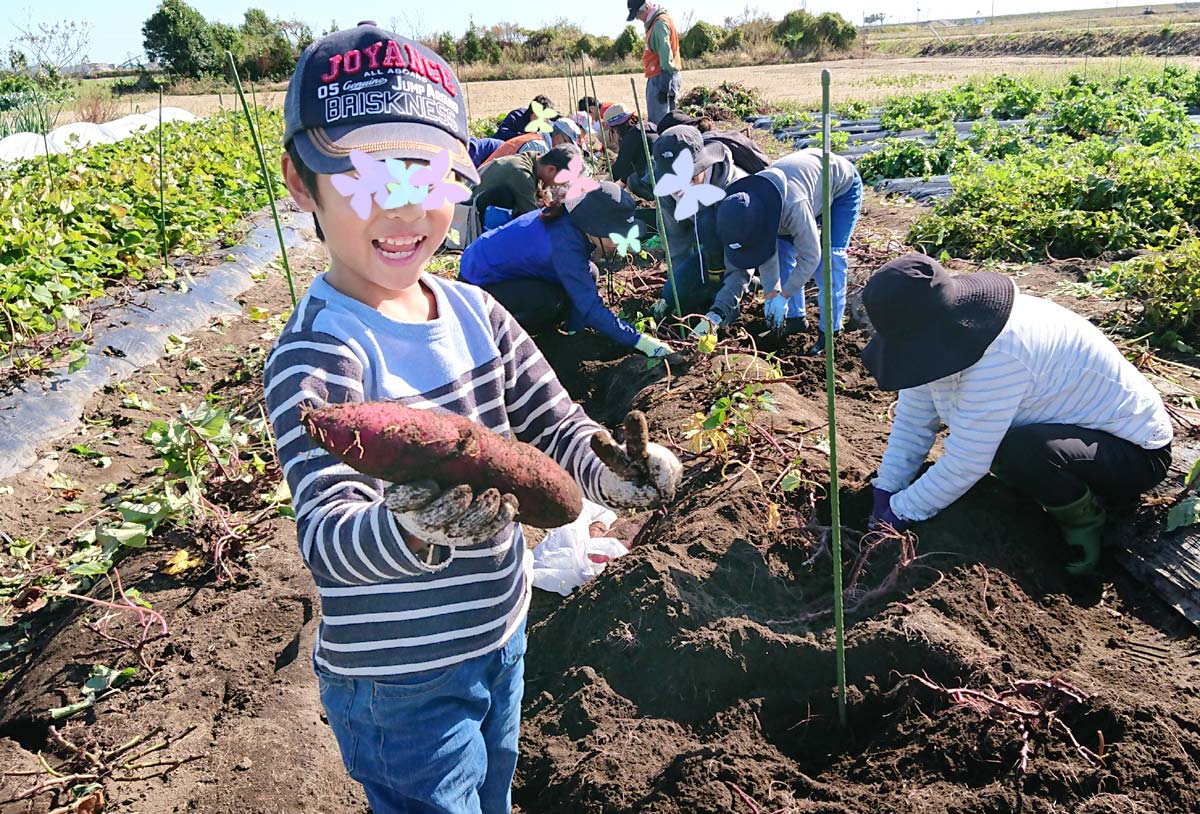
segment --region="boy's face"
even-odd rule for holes
[[[560,170],[549,164],[539,162],[537,165],[536,174],[541,185],[548,187],[553,185],[555,177],[559,174]]]
[[[447,202],[433,210],[425,210],[419,203],[385,210],[373,202],[368,217],[363,220],[351,207],[350,198],[342,195],[334,187],[328,175],[317,175],[317,199],[307,192],[289,156],[285,154],[281,160],[286,185],[302,211],[315,213],[321,225],[331,259],[329,282],[346,294],[376,307],[383,301],[397,298],[417,284],[426,264],[445,239],[453,218],[454,204]]]

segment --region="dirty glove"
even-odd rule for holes
[[[776,331],[780,331],[784,328],[787,311],[788,299],[780,294],[778,294],[765,300],[764,307],[764,314],[772,329]]]
[[[644,508],[661,505],[673,499],[682,475],[682,465],[674,454],[662,446],[648,441],[648,428],[645,416],[639,411],[631,411],[624,421],[625,443],[619,446],[607,432],[602,430],[591,438],[591,448],[605,465],[597,485],[601,502],[613,509]]]
[[[667,356],[673,352],[672,348],[666,343],[648,334],[641,334],[635,345],[636,350],[651,358],[659,358]]]
[[[671,312],[671,305],[665,298],[661,298],[656,301],[652,307],[652,312],[655,319],[661,321],[665,316]]]
[[[867,527],[872,530],[880,530],[885,526],[890,526],[900,533],[908,529],[909,522],[896,515],[891,507],[890,502],[895,493],[877,488],[873,489],[873,507],[872,514]]]
[[[490,488],[475,496],[470,486],[460,485],[444,492],[431,479],[387,486],[384,495],[385,505],[393,512],[403,532],[419,543],[425,544],[425,561],[427,565],[448,560],[457,547],[476,545],[492,538],[514,520],[518,509],[517,499],[511,494],[501,495],[497,489]]]
[[[692,335],[697,338],[716,333],[721,324],[721,317],[717,314],[713,312],[708,312],[702,321],[693,328]]]

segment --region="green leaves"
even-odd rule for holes
[[[59,720],[66,718],[92,707],[96,702],[110,695],[135,675],[136,669],[132,667],[116,670],[103,665],[94,665],[90,675],[80,689],[84,699],[74,704],[48,710],[52,719]]]
[[[64,155],[54,155],[0,165],[0,305],[12,320],[0,321],[0,353],[7,353],[19,342],[52,330],[71,318],[70,306],[103,295],[108,286],[142,280],[154,281],[160,272],[157,173],[157,129],[150,129],[113,144],[97,145]],[[165,193],[168,249],[174,254],[201,250],[217,236],[231,232],[243,217],[268,203],[251,141],[237,131],[239,113],[222,113],[191,123],[164,124],[167,182]],[[280,111],[261,111],[264,139],[278,138],[282,125]]]

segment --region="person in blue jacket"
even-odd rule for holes
[[[536,102],[546,109],[553,109],[553,103],[544,95],[538,95],[533,98],[530,105],[522,108],[516,108],[510,111],[501,122],[492,137],[505,141],[525,133],[527,125],[532,121],[533,115],[532,102]]]
[[[590,237],[605,238],[614,233],[627,236],[635,225],[640,233],[643,226],[635,217],[636,204],[630,195],[612,182],[600,182],[600,188],[566,202],[531,211],[479,237],[462,254],[459,279],[485,289],[510,312],[528,333],[534,336],[564,323],[568,332],[590,327],[622,346],[635,349],[649,357],[663,357],[672,352],[670,346],[650,334],[642,333],[613,314],[604,304],[597,288],[598,268],[589,260],[594,246]]]

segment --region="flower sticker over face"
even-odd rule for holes
[[[656,182],[654,192],[657,197],[673,196],[677,202],[675,215],[678,220],[685,220],[694,216],[701,206],[709,206],[724,199],[725,191],[711,184],[693,184],[694,170],[694,160],[690,150],[685,149],[672,162],[672,172],[665,175]]]
[[[388,187],[394,180],[386,164],[361,151],[352,150],[349,155],[358,177],[346,173],[331,176],[331,182],[338,193],[351,199],[350,204],[355,213],[362,219],[366,220],[370,215],[373,198],[379,206],[384,207],[389,196]]]
[[[593,179],[583,175],[584,165],[582,156],[576,155],[571,158],[567,169],[559,172],[554,179],[555,184],[567,184],[567,189],[563,199],[568,201],[573,200],[599,188],[599,183]]]
[[[464,202],[470,198],[470,190],[462,184],[452,179],[446,180],[450,174],[451,158],[448,150],[442,150],[433,158],[428,167],[419,167],[411,176],[412,183],[428,187],[428,195],[421,204],[426,211],[438,208],[447,203],[456,204]]]
[[[397,208],[412,204],[424,203],[429,192],[429,187],[424,185],[415,185],[412,178],[423,169],[420,165],[410,165],[402,161],[388,158],[384,161],[394,181],[386,186],[389,192],[384,208]]]
[[[534,132],[547,134],[552,132],[553,127],[552,120],[559,115],[556,111],[549,107],[545,107],[536,101],[532,101],[530,107],[532,114],[530,122],[525,126],[525,132],[530,133]]]
[[[639,233],[639,225],[635,224],[629,228],[628,236],[624,236],[619,233],[610,233],[608,237],[615,245],[619,256],[625,257],[632,253],[641,253],[641,243],[638,237]]]

